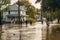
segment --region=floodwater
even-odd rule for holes
[[[7,26],[6,28],[4,24],[3,28],[2,32],[3,30],[2,36],[2,40],[42,40],[42,24],[40,23],[36,23],[36,24],[31,26],[22,28],[20,29],[17,27],[10,28],[9,26],[9,30]]]

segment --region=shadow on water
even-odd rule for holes
[[[52,26],[52,33],[50,35],[49,39],[52,40],[60,40],[60,25],[54,25],[56,26]]]

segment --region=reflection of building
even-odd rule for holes
[[[3,19],[7,21],[9,20],[12,21],[16,21],[18,18],[18,6],[16,5],[10,5],[9,8],[10,6],[10,11],[7,11],[3,13]],[[20,12],[21,18],[23,21],[26,20],[26,7],[23,5],[21,5],[20,8]]]

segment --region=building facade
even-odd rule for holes
[[[9,8],[10,6],[10,10],[8,11],[3,12],[3,20],[8,21],[14,22],[15,21],[18,19],[18,6],[14,4],[15,5],[10,5]],[[27,17],[26,12],[27,11],[25,6],[24,5],[20,5],[20,16],[22,21],[26,21],[26,15]]]
[[[38,13],[36,15],[36,21],[41,21],[41,12],[39,10]]]

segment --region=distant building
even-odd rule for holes
[[[10,10],[8,11],[3,12],[3,20],[9,21],[13,22],[11,21],[16,21],[18,18],[18,6],[14,4],[15,5],[10,5],[9,8],[10,6]],[[26,7],[24,5],[20,5],[20,12],[21,20],[24,21],[26,20],[26,15],[27,17],[26,12]]]
[[[41,21],[41,15],[39,11],[38,12],[36,15],[36,21]]]

